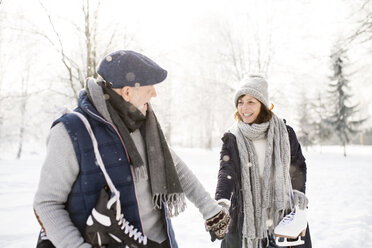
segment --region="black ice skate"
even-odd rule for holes
[[[109,197],[112,196],[108,187],[103,187],[101,191],[95,207],[92,211],[91,215],[88,218],[86,223],[85,238],[87,242],[93,245],[93,247],[102,247],[107,246],[112,247],[135,248],[149,248],[158,247],[159,244],[150,240],[135,228],[126,220],[121,212],[117,213],[117,200],[113,197]]]
[[[36,248],[55,248],[55,247],[47,237],[47,236],[44,230],[42,229],[41,229],[38,240]]]

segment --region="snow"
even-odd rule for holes
[[[353,146],[347,148],[348,156],[343,158],[343,147],[324,147],[321,154],[319,148],[313,148],[308,151],[304,151],[308,166],[307,194],[309,199],[308,219],[312,237],[313,247],[317,248],[328,247],[346,248],[355,247],[372,247],[370,243],[372,236],[372,189],[370,185],[372,181],[372,146]],[[0,160],[0,247],[17,248],[35,246],[39,228],[32,209],[32,201],[37,185],[43,157],[37,157],[19,160]],[[219,241],[210,242],[208,233],[205,231],[203,217],[189,201],[185,212],[172,220],[178,243],[181,248],[202,247],[219,247]],[[188,165],[201,181],[207,190],[213,195],[216,184],[219,156],[219,149],[210,150],[175,148],[176,152]]]

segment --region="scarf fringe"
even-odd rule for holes
[[[251,239],[243,238],[242,243],[242,247],[245,248],[267,248],[263,246],[263,239]]]
[[[136,180],[137,179],[141,179],[146,180],[148,179],[148,175],[147,170],[144,165],[137,167],[133,167]]]
[[[178,215],[178,213],[184,210],[185,200],[183,192],[176,169],[171,152],[163,132],[150,103],[148,103],[147,115],[145,125],[146,140],[145,138],[147,152],[148,170],[153,198],[154,206],[159,209],[161,208],[163,203],[166,207],[167,212],[168,210],[167,216],[173,216]]]
[[[171,194],[158,194],[154,195],[153,199],[153,203],[154,207],[158,209],[162,209],[163,204],[165,207],[166,212],[166,216],[170,218],[171,217],[177,216],[186,209],[186,203],[185,194],[183,193],[175,193]]]

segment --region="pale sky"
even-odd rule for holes
[[[189,50],[203,37],[209,36],[213,31],[213,21],[218,20],[222,23],[227,23],[234,28],[240,28],[242,20],[247,20],[249,28],[255,29],[259,36],[263,37],[270,32],[273,46],[273,57],[270,76],[272,93],[275,94],[277,88],[290,87],[301,84],[309,91],[315,90],[319,87],[323,87],[330,73],[329,66],[329,57],[330,51],[337,38],[349,35],[354,11],[351,1],[341,0],[270,0],[232,0],[174,1],[170,0],[148,1],[103,0],[101,4],[100,14],[101,20],[99,28],[104,29],[109,26],[118,23],[134,34],[138,46],[150,57],[154,58],[166,67],[174,68],[174,64],[180,65],[177,69],[187,67]],[[5,0],[3,4],[14,5],[14,16],[21,14],[41,28],[49,29],[46,17],[37,0]],[[77,17],[80,10],[77,0],[47,0],[45,6],[56,16],[65,23],[66,19],[72,22],[78,22]],[[366,81],[358,80],[354,87],[360,101],[372,113],[372,109],[369,94],[372,90],[370,84],[366,85]],[[349,55],[352,66],[359,70],[363,50],[354,49]],[[298,97],[298,91],[286,91],[287,104],[296,104]],[[67,29],[65,34],[72,46],[77,46],[74,38]],[[168,73],[176,73],[175,68]],[[362,66],[371,75],[371,71]],[[359,77],[363,77],[364,73],[360,73]],[[47,57],[50,53],[46,49]],[[369,61],[366,57],[362,61]]]

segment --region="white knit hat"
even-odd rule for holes
[[[268,84],[264,77],[263,77],[259,75],[251,75],[246,78],[242,80],[234,95],[234,102],[235,106],[237,106],[237,102],[240,96],[248,94],[249,95],[257,99],[258,100],[268,108],[269,108],[268,103],[269,103],[268,92]]]

